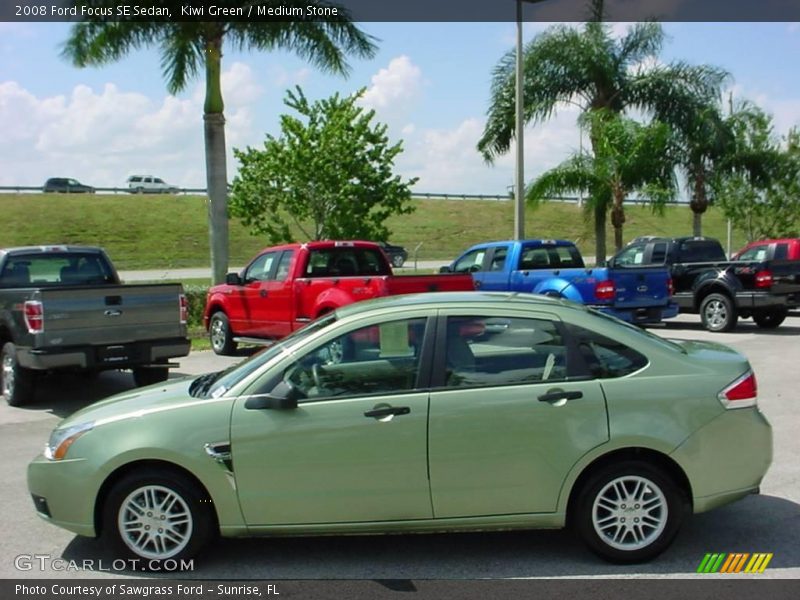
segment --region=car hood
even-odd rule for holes
[[[143,416],[150,413],[166,410],[173,410],[193,407],[200,403],[215,401],[211,398],[200,398],[192,397],[189,393],[190,386],[196,377],[187,377],[118,394],[78,411],[60,423],[59,428],[86,422],[92,421],[98,424]]]

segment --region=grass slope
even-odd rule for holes
[[[200,267],[209,264],[207,212],[207,199],[201,196],[121,195],[0,194],[0,210],[4,217],[4,226],[0,232],[0,247],[64,243],[99,245],[105,247],[119,269]],[[391,241],[405,246],[411,254],[420,242],[419,259],[450,259],[476,242],[510,238],[513,231],[513,204],[507,201],[417,200],[414,214],[390,218]],[[575,205],[554,202],[526,212],[526,237],[573,239],[587,256],[595,254],[591,223]],[[632,206],[626,209],[625,240],[641,235],[689,235],[691,231],[691,211],[686,207],[670,207],[662,218],[646,207]],[[230,265],[244,265],[268,241],[250,235],[238,221],[232,220],[230,230]],[[726,223],[720,211],[712,209],[704,217],[704,234],[726,241]],[[732,249],[737,249],[744,244],[744,235],[734,230]],[[609,225],[609,255],[613,248],[613,232]]]

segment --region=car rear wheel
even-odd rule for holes
[[[753,319],[758,327],[768,329],[776,328],[781,325],[787,316],[788,312],[785,308],[770,309],[753,313]]]
[[[165,561],[178,561],[192,558],[205,546],[215,532],[216,519],[206,493],[185,475],[170,470],[149,468],[133,472],[114,485],[104,505],[102,534],[107,544],[115,555],[144,560],[143,569],[158,570]]]
[[[219,355],[234,355],[236,351],[237,345],[233,338],[228,318],[224,312],[218,311],[212,315],[209,325],[209,335],[212,348],[215,353]]]
[[[704,326],[707,330],[714,332],[724,332],[731,331],[736,325],[738,319],[738,315],[731,299],[727,295],[719,293],[712,293],[705,297],[702,302],[700,308],[701,319]]]
[[[34,372],[19,365],[15,346],[12,342],[8,342],[3,345],[0,355],[0,381],[3,397],[10,406],[21,406],[27,403],[32,399],[34,390]]]
[[[142,387],[159,383],[167,380],[169,375],[169,368],[165,366],[163,367],[137,367],[132,370],[134,381],[137,387]]]
[[[670,544],[679,530],[686,511],[686,502],[683,494],[670,477],[649,463],[638,461],[628,461],[605,467],[592,476],[578,493],[576,524],[578,532],[589,548],[604,559],[618,563],[632,563],[648,561],[663,552]]]
[[[405,259],[400,255],[395,255],[392,259],[392,263],[394,267],[398,268],[402,267],[405,261]]]

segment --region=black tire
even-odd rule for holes
[[[676,485],[673,480],[660,469],[644,461],[630,460],[605,466],[592,475],[579,490],[575,507],[574,523],[578,533],[590,549],[602,558],[614,563],[627,564],[649,561],[662,553],[671,543],[677,534],[686,514],[688,505],[684,494]],[[627,496],[614,503],[623,489]],[[634,539],[637,535],[642,538],[638,541]],[[632,518],[637,523],[629,523]],[[600,503],[602,497],[606,502]]]
[[[132,369],[133,377],[135,383],[137,387],[142,387],[159,383],[167,380],[169,375],[169,369],[166,367],[136,367]]]
[[[773,309],[754,312],[752,316],[754,321],[758,327],[766,329],[773,329],[779,327],[786,318],[788,314],[788,310],[784,308],[776,308],[778,309]]]
[[[12,342],[8,342],[3,345],[0,354],[0,383],[3,397],[8,405],[17,407],[28,403],[32,400],[34,392],[35,373],[19,365],[15,346]]]
[[[237,345],[234,340],[227,315],[221,311],[217,311],[212,316],[209,322],[209,337],[212,349],[218,355],[230,356],[236,354]]]
[[[395,255],[392,259],[392,263],[395,268],[399,268],[402,267],[405,261],[404,257],[401,255]]]
[[[729,296],[721,293],[711,293],[702,300],[700,307],[700,314],[702,323],[707,330],[714,332],[727,332],[734,329],[738,320],[738,314],[733,302]]]
[[[102,515],[102,538],[113,554],[119,557],[138,559],[137,567],[157,571],[167,561],[180,561],[192,558],[203,548],[218,531],[215,514],[208,496],[196,483],[180,472],[167,469],[143,468],[127,475],[113,486],[103,506]],[[148,501],[155,504],[166,499],[173,500],[168,511],[160,511],[160,507],[147,507]],[[124,520],[129,522],[134,521],[127,534],[121,531],[120,522]],[[160,537],[161,529],[170,530]],[[158,527],[173,522],[171,527]],[[138,534],[147,528],[147,535]],[[163,545],[156,546],[159,540]]]

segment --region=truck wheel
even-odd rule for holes
[[[137,387],[142,387],[159,383],[167,380],[169,375],[169,369],[166,367],[137,367],[132,369],[134,381]]]
[[[145,568],[159,570],[164,561],[178,561],[191,558],[209,541],[214,533],[216,522],[212,507],[206,493],[185,475],[171,470],[148,468],[130,473],[113,486],[103,507],[103,519],[102,536],[114,555],[142,559]]]
[[[753,315],[753,319],[759,328],[771,329],[776,328],[784,321],[787,316],[788,312],[785,308],[777,308],[779,309],[774,309],[755,312]]]
[[[703,325],[708,330],[714,332],[724,332],[731,331],[736,325],[738,319],[738,315],[732,301],[727,295],[719,293],[712,293],[705,297],[700,306],[700,314]]]
[[[214,352],[219,355],[225,355],[229,356],[235,354],[237,346],[233,339],[228,318],[224,312],[218,311],[212,315],[209,325],[209,333],[211,345]]]
[[[21,406],[27,403],[32,399],[34,390],[34,374],[31,370],[21,367],[18,362],[15,345],[11,341],[3,344],[0,361],[2,368],[0,375],[2,382],[2,395],[9,406]]]
[[[669,546],[681,526],[686,510],[686,503],[683,493],[665,473],[647,462],[631,460],[617,464],[608,465],[593,475],[579,491],[574,522],[578,533],[591,550],[606,560],[617,563],[634,563],[647,561],[657,556]]]

